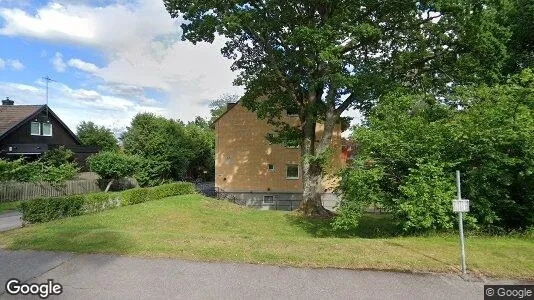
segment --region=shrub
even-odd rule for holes
[[[45,222],[56,219],[73,216],[82,215],[82,208],[84,201],[84,195],[74,195],[72,196],[59,197],[51,198],[35,199],[21,203],[21,207],[23,216],[22,218],[25,222],[34,223]]]
[[[103,179],[117,179],[132,175],[135,169],[135,164],[134,160],[131,156],[115,152],[108,152],[100,152],[96,154],[89,157],[88,161],[91,171],[96,173],[100,175]]]
[[[172,196],[183,195],[188,194],[192,194],[196,192],[194,184],[186,182],[177,182],[175,183],[165,184],[151,188],[154,195],[155,199],[160,199]]]
[[[84,214],[101,211],[113,208],[120,206],[120,193],[115,193],[102,192],[96,193],[86,194],[82,210]]]
[[[84,214],[101,211],[120,206],[125,206],[159,199],[167,197],[195,193],[195,188],[193,184],[184,182],[178,182],[151,188],[136,188],[119,192],[104,192],[70,196],[38,199],[31,200],[21,203],[24,222],[33,223],[45,222],[56,219]]]
[[[102,177],[102,179],[106,179],[110,180],[105,190],[107,192],[114,180],[118,180],[118,179],[133,175],[135,168],[136,162],[136,158],[128,155],[110,151],[106,152],[101,152],[91,156],[87,160],[89,164],[91,171],[96,173]]]
[[[62,165],[72,163],[74,160],[73,155],[75,154],[70,149],[66,149],[63,145],[59,147],[51,150],[46,151],[41,158],[40,161],[47,165],[58,167]]]
[[[23,158],[11,161],[0,160],[0,181],[16,181],[25,182],[44,181],[54,183],[61,183],[74,177],[79,169],[74,163],[66,163],[58,165],[50,164],[43,162],[39,160],[31,162],[26,162]]]
[[[446,176],[441,165],[428,164],[418,164],[418,168],[411,169],[405,183],[399,187],[401,198],[396,200],[398,203],[398,209],[395,213],[396,218],[403,231],[412,233],[416,232],[437,231],[451,229],[455,224],[455,218],[452,208],[452,201],[455,197],[454,192],[455,191],[454,180],[452,176]],[[466,214],[466,223],[468,226],[473,225],[474,219]]]
[[[340,185],[340,189],[344,191],[344,195],[337,208],[337,214],[333,222],[334,229],[347,231],[352,230],[357,228],[361,217],[365,211],[370,205],[380,203],[384,197],[384,192],[380,189],[379,182],[384,177],[384,173],[382,169],[374,166],[368,162],[358,160],[353,163],[352,168],[344,171]]]
[[[121,192],[121,197],[120,201],[122,206],[133,205],[131,204],[136,204],[148,201],[156,200],[155,196],[151,188],[135,188],[133,189],[132,189]]]

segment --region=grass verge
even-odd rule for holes
[[[151,257],[167,257],[206,261],[226,261],[309,267],[327,267],[424,272],[459,272],[457,236],[447,235],[424,237],[385,237],[387,233],[376,231],[381,217],[369,216],[363,221],[359,237],[347,238],[336,237],[324,222],[305,219],[297,215],[278,211],[260,211],[206,198],[199,195],[186,195],[148,202],[93,214],[52,221],[5,232],[0,235],[0,246],[10,249],[30,249],[98,253],[111,253]],[[534,240],[518,236],[510,237],[477,237],[467,236],[468,266],[471,272],[487,276],[533,280],[534,274]]]

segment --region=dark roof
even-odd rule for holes
[[[74,139],[76,141],[81,144],[80,140],[77,137],[59,117],[46,105],[0,105],[0,141],[10,133],[15,130],[40,113],[48,107],[48,113],[55,118]]]
[[[42,109],[44,108],[44,105],[0,105],[0,136],[2,136],[9,131],[27,119],[30,118]]]

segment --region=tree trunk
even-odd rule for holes
[[[323,176],[323,167],[320,162],[316,159],[315,143],[316,133],[316,120],[317,122],[315,107],[317,100],[320,96],[320,92],[316,93],[309,93],[308,100],[307,110],[301,120],[303,132],[303,137],[301,142],[301,146],[303,190],[303,198],[299,208],[302,213],[309,216],[327,217],[332,216],[332,213],[323,207],[321,199],[322,187],[321,185]],[[320,145],[321,152],[327,148],[323,146],[325,136],[323,133],[323,141]],[[328,134],[328,145],[330,144],[332,127],[330,129],[330,134]],[[325,126],[325,129],[330,126]]]
[[[114,181],[114,179],[111,179],[108,183],[106,187],[105,192],[108,192],[111,186]]]

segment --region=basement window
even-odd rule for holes
[[[296,164],[290,164],[286,166],[286,179],[299,179],[299,166]]]
[[[264,195],[263,198],[263,204],[270,205],[274,204],[274,196],[270,195]]]
[[[31,122],[31,135],[41,135],[41,127],[39,122]]]
[[[275,170],[275,168],[273,164],[268,164],[268,171],[272,171],[271,172]]]

